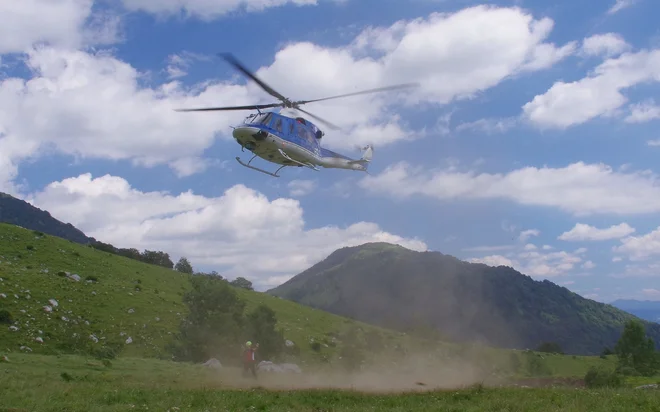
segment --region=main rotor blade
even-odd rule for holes
[[[219,107],[203,108],[181,109],[175,109],[175,111],[180,112],[205,111],[218,111],[241,110],[253,110],[270,108],[282,106],[282,103],[273,103],[271,104],[254,105],[244,106],[239,106]]]
[[[261,86],[264,90],[272,96],[283,101],[283,102],[287,102],[289,100],[258,78],[233,56],[229,53],[219,53],[218,55],[224,59],[238,70]]]
[[[300,101],[294,102],[294,105],[305,104],[313,102],[323,101],[333,99],[348,97],[352,96],[372,93],[393,90],[400,89],[412,87],[420,87],[419,83],[408,83],[406,84],[402,84],[373,89],[366,90],[345,94],[329,97],[311,100]]]
[[[300,108],[301,107],[296,107],[296,110],[298,110],[308,115],[325,124],[330,128],[334,130],[340,130],[340,127],[337,126],[322,118]]]

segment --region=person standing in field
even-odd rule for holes
[[[257,344],[253,346],[251,340],[246,343],[245,349],[243,353],[243,373],[245,377],[250,371],[255,379],[257,378],[256,369],[256,351],[259,345]]]

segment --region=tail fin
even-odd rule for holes
[[[363,155],[361,160],[368,163],[369,162],[372,160],[373,152],[373,147],[370,145],[368,145],[363,148],[364,152],[365,151]]]

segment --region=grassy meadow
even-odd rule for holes
[[[421,387],[390,392],[376,386],[369,390],[364,388],[375,379],[364,377],[356,389],[305,389],[304,383],[309,377],[284,377],[261,374],[257,382],[241,376],[240,371],[233,369],[211,369],[203,366],[152,359],[122,358],[105,363],[78,356],[55,356],[16,354],[6,362],[0,363],[0,411],[126,411],[130,410],[173,411],[400,411],[424,410],[463,411],[654,411],[660,410],[660,391],[627,388],[593,390],[573,387],[539,388],[503,387],[499,388],[475,385],[458,388],[425,390]],[[287,386],[298,386],[303,389],[287,390]],[[351,380],[345,378],[344,386],[350,386]]]
[[[636,390],[632,386],[659,382],[660,378],[627,378],[626,388],[589,390],[572,386],[560,388],[532,388],[510,387],[512,382],[535,387],[530,377],[582,379],[591,366],[615,367],[615,357],[587,357],[504,350],[474,345],[460,345],[425,340],[371,326],[257,292],[237,288],[238,295],[246,301],[249,310],[265,303],[277,313],[278,327],[301,351],[289,361],[299,364],[303,375],[270,375],[262,372],[257,382],[242,377],[240,371],[228,366],[215,370],[202,365],[171,361],[168,347],[187,313],[181,297],[190,288],[189,275],[107,253],[15,226],[0,223],[0,410],[53,411],[57,410],[106,411],[145,410],[225,410],[322,411],[403,410],[610,411],[660,411],[660,391]],[[350,374],[339,367],[342,342],[336,338],[348,325],[359,325],[365,333],[377,332],[384,350],[371,354],[368,363]],[[104,361],[89,356],[72,354],[77,345],[103,345],[107,341],[123,345],[118,358]]]

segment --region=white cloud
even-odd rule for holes
[[[609,59],[598,66],[586,77],[580,80],[568,83],[561,81],[556,82],[546,93],[535,96],[533,100],[523,105],[523,115],[531,122],[541,127],[563,129],[574,125],[581,124],[600,116],[614,116],[617,110],[627,102],[627,98],[621,92],[642,82],[660,81],[660,49],[654,50],[644,50],[634,53],[626,53],[616,58]]]
[[[518,122],[518,118],[491,118],[487,119],[480,119],[476,121],[463,123],[459,124],[455,129],[457,131],[480,131],[486,133],[486,134],[503,133],[516,126]]]
[[[582,264],[582,268],[589,270],[589,269],[593,269],[596,265],[590,260],[587,261]]]
[[[427,250],[426,244],[420,240],[404,238],[384,231],[374,223],[358,222],[344,228],[333,226],[306,228],[302,210],[297,200],[284,198],[270,200],[260,193],[239,184],[229,188],[222,196],[210,198],[194,194],[190,191],[174,195],[162,192],[142,192],[134,188],[123,178],[107,175],[94,178],[88,173],[50,184],[42,191],[27,198],[36,206],[48,210],[55,218],[71,223],[91,236],[119,247],[147,248],[166,251],[174,257],[187,256],[194,265],[206,265],[211,267],[228,266],[224,272],[228,277],[244,276],[263,286],[270,282],[269,277],[293,276],[322,259],[337,248],[374,241],[395,243],[414,250]]]
[[[660,139],[655,139],[657,140],[650,140],[646,142],[648,146],[656,147],[660,146]]]
[[[69,23],[62,48],[38,47],[27,54],[27,64],[34,77],[30,79],[6,78],[0,82],[0,140],[12,149],[2,153],[3,185],[8,185],[20,162],[47,149],[84,158],[129,159],[142,166],[168,164],[180,175],[192,174],[203,167],[191,167],[218,136],[228,138],[230,124],[240,121],[246,113],[173,113],[173,108],[258,103],[273,100],[254,84],[240,85],[210,81],[187,88],[175,81],[151,87],[141,85],[146,74],[106,52],[87,53],[70,49],[78,44],[72,36],[81,29],[74,29],[89,13],[80,12],[82,17],[69,16],[74,23]],[[322,97],[395,83],[418,81],[423,86],[408,95],[408,102],[427,102],[446,103],[458,98],[467,98],[491,87],[518,73],[547,67],[563,54],[545,41],[554,23],[548,18],[537,20],[521,9],[477,6],[451,14],[439,13],[377,29],[390,34],[395,46],[376,58],[364,56],[365,47],[375,45],[375,40],[356,41],[343,47],[326,48],[307,42],[289,44],[277,53],[272,64],[256,71],[264,80],[293,99]],[[347,133],[328,131],[324,140],[327,147],[346,148],[371,142],[377,135],[379,146],[425,135],[425,131],[412,131],[387,109],[397,93],[386,93],[319,103],[308,109],[340,125]],[[130,7],[174,12],[183,6],[203,14],[227,8],[227,2],[126,1]],[[169,72],[175,76],[183,75],[185,64],[175,57]],[[61,23],[65,15],[55,14]],[[40,113],[36,122],[33,113]]]
[[[583,261],[578,250],[572,253],[564,251],[544,253],[534,249],[524,248],[518,252],[505,255],[493,255],[468,259],[468,261],[475,263],[483,263],[490,266],[497,266],[502,265],[511,267],[520,272],[526,275],[534,277],[552,277],[565,275],[575,268],[575,265]]]
[[[628,255],[629,259],[634,260],[642,260],[656,255],[660,255],[660,226],[658,228],[644,235],[634,236],[628,236],[622,239],[621,240],[621,245],[613,247],[613,251],[617,253]]]
[[[523,241],[521,242],[526,242],[530,237],[534,236],[538,236],[540,235],[540,231],[536,229],[529,229],[531,230],[526,230],[522,231],[519,235],[519,240]]]
[[[613,225],[607,228],[601,229],[591,226],[587,224],[577,223],[571,230],[563,233],[558,238],[559,240],[572,241],[583,241],[590,240],[595,241],[617,239],[629,235],[636,230],[626,223],[622,223],[617,225]]]
[[[602,34],[597,34],[584,39],[582,45],[581,52],[586,55],[591,56],[599,56],[612,57],[629,50],[631,46],[624,40],[622,36],[616,33],[606,33]]]
[[[21,53],[31,48],[34,44],[43,43],[68,48],[74,48],[92,44],[105,44],[115,42],[118,38],[119,18],[107,12],[93,13],[92,8],[94,0],[9,0],[0,2],[0,54],[11,53]]]
[[[648,289],[643,289],[642,292],[645,296],[652,298],[660,298],[660,291],[659,289],[647,288]]]
[[[427,170],[401,162],[387,168],[378,175],[365,177],[359,182],[362,187],[374,193],[381,193],[397,198],[404,198],[420,195],[445,201],[459,199],[503,199],[526,205],[554,207],[576,215],[605,214],[640,214],[660,211],[660,187],[656,184],[657,177],[649,172],[619,172],[604,164],[587,164],[580,162],[561,168],[541,167],[527,167],[511,171],[505,174],[497,174],[440,170]]]
[[[243,9],[248,12],[255,12],[262,11],[268,8],[278,7],[290,4],[300,6],[316,5],[319,0],[121,0],[125,8],[130,11],[142,11],[156,15],[162,18],[180,15],[188,17],[193,17],[207,21],[215,19],[236,10]]]
[[[629,105],[630,113],[624,120],[625,122],[630,123],[641,123],[646,122],[657,119],[660,119],[660,107],[656,104],[654,99],[649,99],[639,103]]]
[[[305,196],[313,192],[316,188],[316,182],[312,180],[292,180],[287,185],[290,191],[290,196],[294,197],[298,197]]]
[[[637,2],[637,0],[616,0],[614,5],[612,5],[610,9],[609,8],[607,14],[614,14],[622,10],[631,6]]]
[[[169,55],[167,60],[168,64],[166,70],[169,79],[174,79],[183,77],[188,74],[187,71],[194,61],[209,61],[210,57],[199,54],[188,52],[181,52],[183,53]]]
[[[618,262],[622,261],[622,258],[620,257],[613,257],[612,260],[612,262]]]

